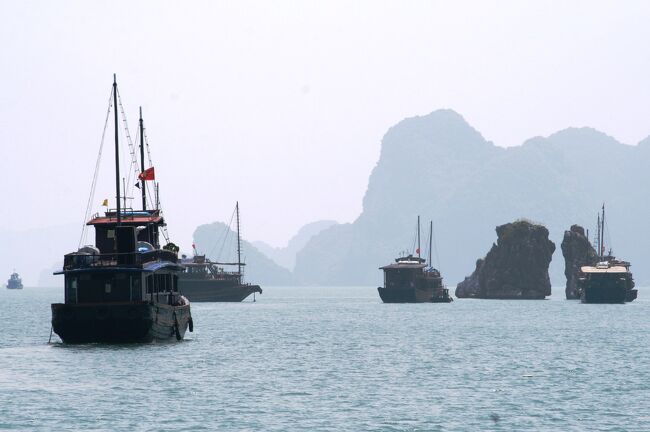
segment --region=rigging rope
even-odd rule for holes
[[[438,270],[441,274],[442,273],[441,266],[442,268],[438,252],[437,243],[434,227],[432,222],[431,226],[433,241],[433,245],[435,253],[436,259],[436,261],[438,265]],[[431,263],[429,263],[429,267],[433,267]]]
[[[139,170],[135,147],[131,138],[127,120],[121,99],[120,94],[118,89],[117,93],[118,103],[120,110],[127,143],[128,145],[128,150],[131,156],[131,162],[129,166],[128,176],[126,178],[126,184],[130,186],[130,190],[129,194],[133,196],[133,192],[135,185],[135,180],[136,174]],[[127,190],[124,191],[125,196],[127,196]]]
[[[416,227],[411,250],[411,255],[414,255],[416,251],[417,238],[418,234],[418,227],[416,222]]]
[[[90,192],[88,200],[80,238],[78,248],[81,248],[82,244],[86,242],[87,234],[87,227],[86,223],[88,222],[90,215],[92,203],[94,200],[99,169],[106,133],[112,107],[113,90],[112,87],[109,97],[109,102],[104,126],[101,138],[99,150],[97,158]]]
[[[236,209],[234,209],[227,227],[222,235],[223,237],[223,241],[221,245],[221,247],[217,256],[215,260],[219,261],[227,240],[232,230],[231,229],[232,223],[235,215]],[[211,256],[218,243],[221,237],[220,235],[215,243],[207,256]]]

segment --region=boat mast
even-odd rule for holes
[[[417,223],[417,250],[418,258],[422,257],[421,256],[420,245],[420,217],[418,214]]]
[[[433,225],[431,220],[430,223],[430,227],[429,246],[429,267],[433,267],[432,264],[432,241]]]
[[[597,221],[597,240],[596,245],[598,252],[598,256],[601,257],[601,231],[600,214],[598,214]]]
[[[141,169],[141,173],[144,173],[145,168],[144,167],[144,133],[142,113],[142,109],[140,106],[140,117],[139,121],[140,135],[140,147]],[[142,210],[146,210],[146,190],[144,177],[141,181],[142,208]]]
[[[116,185],[116,203],[117,221],[117,225],[121,224],[120,192],[120,188],[119,159],[119,149],[118,126],[118,116],[117,93],[116,74],[114,74],[113,93],[114,116],[115,128],[115,165],[116,175],[115,179]]]
[[[238,268],[238,272],[240,279],[240,284],[241,282],[241,247],[240,226],[240,222],[239,211],[238,200],[236,203],[236,212],[237,234],[237,246]]]
[[[604,256],[605,251],[604,238],[605,232],[604,234],[605,224],[605,211],[604,202],[602,207],[601,228],[601,238],[602,236],[601,245],[601,258],[605,257]]]

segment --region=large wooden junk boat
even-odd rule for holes
[[[237,224],[237,263],[213,262],[204,255],[198,255],[193,244],[194,257],[181,260],[186,270],[179,275],[179,285],[182,292],[193,302],[241,302],[250,295],[257,293],[262,294],[261,286],[243,282],[242,267],[246,265],[241,260],[241,240],[239,228],[239,207],[237,202],[236,206]],[[224,269],[229,266],[237,266],[237,271],[228,271]]]
[[[166,225],[159,207],[153,210],[146,208],[146,189],[145,180],[153,180],[153,169],[144,170],[143,137],[142,117],[140,121],[140,152],[143,207],[140,212],[121,208],[120,201],[117,100],[117,85],[114,79],[112,93],[115,125],[116,209],[107,211],[102,215],[97,214],[86,224],[95,227],[95,245],[81,247],[78,251],[64,255],[63,270],[54,274],[63,274],[65,279],[64,303],[51,304],[53,331],[66,343],[83,343],[96,342],[111,343],[144,342],[156,340],[182,340],[187,328],[193,330],[189,301],[178,290],[178,274],[184,270],[177,257],[178,248],[171,243],[160,249],[159,232]]]
[[[629,262],[616,259],[610,251],[605,255],[604,235],[605,221],[605,208],[603,204],[602,213],[598,218],[598,224],[596,245],[599,256],[599,262],[592,266],[582,266],[579,273],[578,286],[582,303],[618,303],[631,302],[637,298],[637,292],[632,275]]]
[[[420,303],[424,302],[441,303],[448,303],[453,301],[448,289],[443,283],[443,279],[439,271],[431,266],[431,255],[433,226],[430,222],[429,251],[429,261],[427,266],[426,260],[420,257],[420,220],[418,216],[417,235],[417,258],[410,254],[408,256],[395,259],[395,263],[380,268],[384,273],[384,287],[378,287],[378,292],[382,301],[386,303]]]
[[[7,282],[7,289],[22,289],[23,287],[22,281],[18,273],[14,270]]]

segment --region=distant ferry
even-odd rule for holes
[[[190,301],[197,302],[240,302],[252,294],[263,292],[260,286],[243,282],[242,268],[246,264],[241,262],[241,244],[239,214],[239,206],[236,202],[237,228],[237,263],[224,263],[212,262],[204,255],[198,255],[194,246],[194,258],[183,258],[182,263],[185,268],[184,272],[179,275],[178,283],[183,294],[187,296]],[[225,271],[224,266],[236,266],[237,271]]]
[[[82,343],[97,342],[108,343],[147,342],[155,340],[182,340],[188,327],[191,332],[193,327],[189,301],[179,293],[177,281],[178,275],[183,269],[177,258],[178,249],[172,242],[160,249],[159,236],[165,223],[156,198],[156,209],[146,209],[145,180],[154,180],[153,168],[144,170],[143,123],[140,117],[140,147],[141,169],[140,175],[143,207],[140,211],[128,210],[120,206],[121,195],[119,169],[118,114],[117,84],[114,79],[112,95],[115,120],[116,209],[95,215],[87,224],[95,227],[95,246],[83,246],[77,251],[65,255],[63,269],[55,274],[64,274],[64,302],[51,305],[53,331],[66,343]]]
[[[578,288],[582,303],[618,303],[631,302],[637,298],[637,292],[632,275],[629,269],[631,265],[626,261],[622,261],[617,259],[609,253],[605,255],[604,235],[605,223],[605,207],[603,204],[602,213],[598,218],[597,241],[597,251],[601,260],[593,266],[581,266],[578,282]]]
[[[384,273],[384,287],[378,287],[378,292],[382,301],[386,303],[420,303],[424,302],[441,303],[448,303],[453,301],[448,289],[443,283],[443,279],[439,271],[431,266],[431,252],[433,227],[431,222],[430,229],[429,254],[429,265],[426,264],[426,260],[420,257],[420,221],[418,216],[417,236],[418,240],[417,257],[410,255],[395,259],[395,263],[380,268]]]
[[[23,287],[22,281],[18,273],[17,274],[14,270],[7,282],[7,289],[22,289]]]

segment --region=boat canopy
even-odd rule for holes
[[[628,273],[628,269],[626,267],[618,265],[613,266],[609,266],[605,267],[599,266],[584,266],[580,268],[583,273]]]

